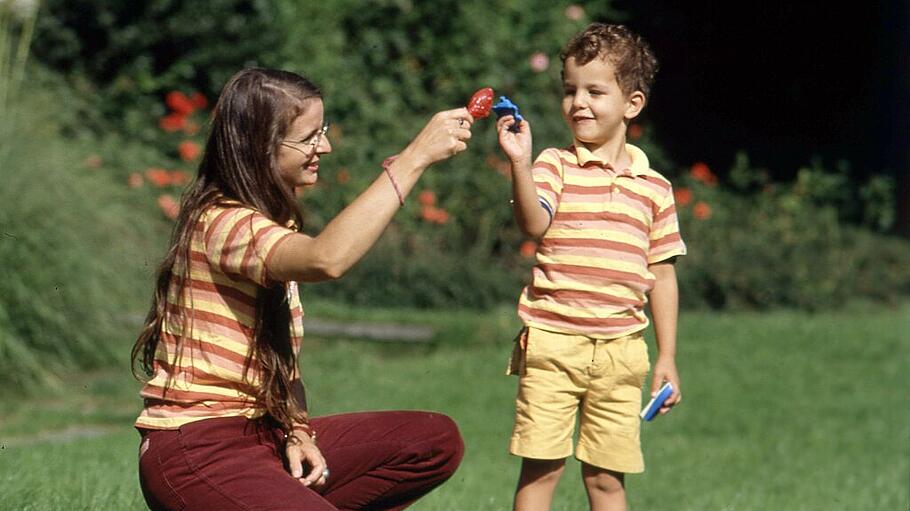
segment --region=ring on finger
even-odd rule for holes
[[[328,468],[326,468],[322,471],[322,475],[323,479],[328,480],[329,476],[330,476],[330,472]]]
[[[460,118],[459,121],[459,127],[463,127],[465,122],[463,118]]]

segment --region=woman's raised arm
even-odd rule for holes
[[[407,196],[426,168],[434,163],[448,158],[466,149],[466,142],[471,136],[470,129],[473,119],[465,107],[436,113],[413,140],[387,168],[389,174],[383,173],[359,196],[330,222],[323,231],[314,237],[303,234],[292,235],[277,247],[267,263],[267,268],[271,277],[280,281],[319,281],[339,278],[364,256],[378,239],[401,205],[399,198]]]

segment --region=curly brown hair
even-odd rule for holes
[[[636,91],[641,91],[647,98],[650,94],[651,86],[658,68],[658,62],[651,48],[643,38],[623,25],[600,23],[596,21],[570,39],[560,57],[564,65],[567,58],[575,58],[578,65],[583,65],[597,58],[602,58],[613,64],[617,81],[624,94],[628,95]]]

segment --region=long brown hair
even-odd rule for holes
[[[190,281],[189,266],[192,235],[200,217],[209,207],[230,202],[242,204],[281,224],[294,220],[298,226],[303,223],[293,190],[279,176],[277,158],[279,146],[294,120],[303,113],[312,98],[322,98],[319,89],[305,78],[287,71],[252,68],[238,72],[226,84],[213,111],[210,131],[196,179],[184,194],[168,252],[158,271],[152,304],[143,328],[132,349],[131,357],[133,375],[140,379],[152,375],[166,309],[169,286],[176,286],[174,295],[183,302],[189,294],[184,291]],[[260,385],[255,391],[257,401],[286,431],[290,431],[294,422],[304,420],[304,412],[291,394],[291,380],[297,364],[290,341],[290,315],[284,285],[259,288],[256,300],[254,340],[247,355],[242,378],[249,382],[248,373],[254,359],[259,369]],[[174,366],[179,363],[185,336],[190,334],[192,322],[192,302],[189,307],[191,318],[174,318],[191,327],[178,336]]]

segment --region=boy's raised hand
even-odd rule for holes
[[[520,121],[517,132],[509,130],[515,122],[515,118],[511,115],[505,115],[497,120],[497,129],[499,142],[502,149],[513,165],[525,165],[529,168],[531,163],[532,153],[532,136],[530,126],[527,120]]]

